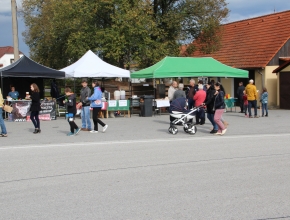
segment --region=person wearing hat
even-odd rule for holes
[[[80,92],[80,102],[78,105],[79,108],[82,107],[81,112],[82,125],[81,130],[84,131],[91,131],[92,129],[91,130],[90,112],[90,101],[86,99],[91,96],[91,91],[89,87],[88,86],[87,81],[88,80],[84,79],[82,81],[82,86],[83,86]]]
[[[4,102],[1,90],[0,88],[0,122],[1,132],[0,137],[7,137],[7,133],[6,128],[3,117],[3,110]]]

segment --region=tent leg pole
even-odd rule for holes
[[[75,92],[75,77],[74,79],[74,94]]]
[[[3,95],[3,80],[2,71],[1,74],[1,92]]]

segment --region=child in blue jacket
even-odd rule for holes
[[[99,84],[95,79],[92,83],[92,87],[94,88],[94,92],[91,97],[86,98],[91,101],[91,106],[93,110],[93,114],[94,130],[89,131],[92,133],[98,133],[98,122],[103,128],[103,132],[105,132],[108,127],[108,125],[107,125],[101,121],[98,117],[99,112],[101,111],[102,105],[102,92],[99,86]]]
[[[261,101],[262,105],[262,117],[264,117],[264,110],[266,114],[265,113],[265,117],[268,117],[268,105],[267,107],[268,101],[268,93],[266,88],[263,88],[263,93],[262,93],[260,101]]]

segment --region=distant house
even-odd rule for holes
[[[0,68],[7,66],[14,62],[14,48],[10,46],[5,46],[7,47],[0,47]],[[23,55],[23,54],[20,50],[19,53],[20,57],[24,56]]]
[[[210,54],[204,54],[199,51],[196,51],[191,54],[187,54],[185,50],[187,46],[186,45],[182,47],[181,54],[185,56],[192,56],[199,57],[210,56],[227,65],[237,68],[248,70],[250,79],[254,79],[257,89],[261,91],[263,86],[267,87],[269,94],[269,106],[280,106],[285,108],[285,106],[282,102],[286,102],[286,99],[281,99],[282,95],[290,101],[290,87],[289,89],[290,78],[290,10],[282,12],[229,23],[222,26],[222,31],[221,46],[218,51]],[[226,86],[227,92],[231,94],[231,96],[236,96],[236,91],[239,81],[243,81],[246,85],[249,79],[221,79],[222,83]],[[281,76],[288,79],[288,86],[286,92],[286,87],[280,88],[280,83],[277,76],[278,72],[282,71],[287,72]],[[193,42],[194,46],[198,48],[199,46],[198,41]],[[287,108],[290,108],[290,103]]]

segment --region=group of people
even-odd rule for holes
[[[76,95],[72,92],[70,88],[65,88],[65,92],[67,99],[63,101],[67,107],[68,116],[68,120],[70,127],[70,132],[66,135],[71,136],[77,135],[81,131],[88,131],[91,133],[98,133],[98,123],[103,127],[103,132],[107,131],[108,125],[101,121],[98,117],[99,112],[101,111],[102,105],[102,93],[101,89],[97,80],[93,80],[92,85],[94,91],[92,95],[86,79],[82,79],[82,88],[80,94],[80,102],[76,105]],[[76,124],[74,120],[77,110],[77,108],[81,108],[82,127],[80,129]],[[93,111],[93,115],[94,129],[91,128],[90,113],[91,107]]]
[[[258,118],[259,117],[257,111],[258,92],[256,87],[254,84],[254,80],[251,79],[246,87],[244,87],[243,82],[240,82],[237,90],[238,100],[240,104],[240,109],[241,109],[240,113],[244,113],[245,117],[254,118],[252,117]],[[266,88],[264,87],[260,97],[260,99],[262,110],[262,117],[268,117],[268,93]],[[254,117],[251,110],[253,108],[254,108]]]
[[[38,86],[34,83],[30,85],[31,92],[30,96],[28,93],[26,96],[26,98],[31,100],[31,104],[30,111],[31,111],[30,118],[33,124],[35,129],[33,133],[36,134],[41,132],[40,128],[39,113],[41,109],[40,104],[40,95]],[[0,90],[0,122],[1,130],[0,137],[6,137],[8,136],[6,128],[3,117],[4,100],[3,97],[1,89]],[[15,95],[14,98],[15,100],[16,98],[16,94],[15,94],[11,94],[11,92],[13,93],[15,93],[15,89],[13,85],[11,88],[11,91],[8,95],[9,97],[13,98],[13,95]]]
[[[168,97],[171,103],[174,99],[183,98],[187,98],[188,109],[192,109],[194,107],[199,107],[196,113],[196,121],[195,125],[201,125],[205,124],[205,110],[206,108],[207,117],[213,126],[213,128],[210,132],[211,134],[224,135],[226,132],[228,123],[222,119],[223,112],[226,106],[224,100],[225,92],[224,88],[220,82],[214,82],[213,80],[204,85],[201,79],[196,86],[195,84],[195,80],[191,78],[190,84],[185,92],[183,83],[179,84],[174,80],[168,91]],[[77,134],[81,131],[88,131],[92,133],[98,133],[98,123],[103,127],[103,133],[109,127],[97,117],[102,107],[102,92],[100,87],[98,81],[94,80],[92,84],[94,91],[92,95],[86,79],[83,79],[80,97],[80,101],[78,105],[76,103],[76,96],[69,87],[65,89],[66,99],[64,102],[67,108],[68,116],[68,122],[70,126],[70,132],[67,136],[73,136]],[[240,104],[241,112],[247,117],[253,118],[254,117],[258,118],[257,109],[258,92],[253,80],[250,80],[248,85],[244,87],[242,82],[239,83],[239,87],[237,93]],[[30,117],[35,129],[33,134],[41,133],[39,117],[39,113],[41,109],[40,104],[40,95],[38,86],[34,83],[30,85],[31,94],[25,96],[33,101],[30,108]],[[8,137],[3,117],[4,100],[0,88],[0,122],[1,130],[0,137]],[[263,88],[263,91],[260,97],[260,101],[262,105],[262,117],[268,117],[268,93],[266,88]],[[81,128],[78,127],[74,121],[77,110],[77,108],[81,108],[82,124]],[[17,99],[19,94],[12,85],[11,92],[7,95],[13,99]],[[90,109],[93,108],[93,115],[94,129],[92,129],[90,118]],[[252,116],[251,108],[254,107],[254,116]],[[172,121],[176,118],[170,117],[170,121]]]
[[[176,81],[173,81],[168,91],[168,97],[171,103],[174,99],[182,98],[186,98],[188,104],[187,108],[191,109],[194,107],[199,107],[196,113],[196,120],[195,125],[201,125],[205,124],[205,109],[206,107],[207,117],[213,126],[213,129],[209,132],[212,134],[223,135],[226,133],[228,122],[224,121],[222,117],[225,107],[224,99],[225,93],[224,88],[220,82],[215,83],[213,80],[204,85],[202,80],[199,81],[197,85],[195,85],[195,80],[191,78],[190,84],[185,94],[183,90],[184,86],[180,82],[179,86]],[[170,115],[170,120],[171,122],[176,119]]]
[[[70,126],[70,132],[66,135],[71,136],[77,135],[81,130],[85,131],[89,131],[92,133],[98,133],[98,123],[103,127],[103,132],[105,132],[108,127],[108,125],[102,122],[98,117],[99,112],[101,111],[102,105],[102,92],[99,86],[99,82],[95,80],[91,83],[94,90],[93,94],[91,96],[91,91],[87,84],[87,80],[83,79],[82,82],[82,87],[81,92],[80,101],[78,105],[76,103],[76,95],[68,87],[65,89],[66,99],[63,101],[67,108],[68,122]],[[40,101],[40,92],[38,86],[34,83],[30,85],[31,93],[30,95],[26,95],[26,98],[29,98],[31,101],[30,114],[30,118],[33,124],[35,129],[33,132],[35,134],[41,133],[39,115],[40,110],[41,112]],[[0,137],[8,137],[7,132],[3,117],[4,99],[0,88],[0,124],[1,130]],[[82,128],[79,128],[74,121],[77,110],[77,108],[81,108],[82,120]],[[91,128],[90,115],[90,108],[94,109],[93,110],[93,115],[94,129]]]

